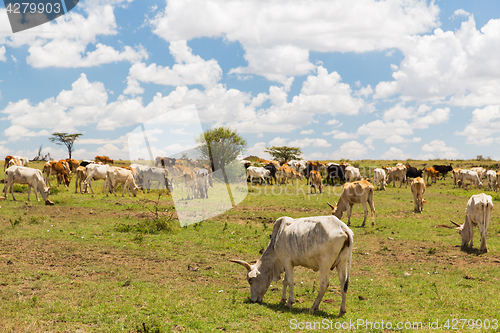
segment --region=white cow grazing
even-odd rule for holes
[[[281,301],[283,303],[287,300],[286,289],[289,288],[289,295],[286,307],[291,308],[294,302],[293,266],[300,266],[319,271],[320,283],[318,295],[309,312],[316,311],[329,285],[329,271],[336,267],[338,272],[342,296],[342,302],[340,308],[339,317],[346,312],[346,295],[348,288],[353,247],[353,233],[347,225],[334,216],[320,216],[295,219],[288,217],[282,217],[276,220],[269,244],[260,259],[253,265],[241,260],[230,260],[243,266],[247,269],[247,280],[250,285],[252,302],[261,302],[272,281],[280,280],[280,275],[285,271]]]
[[[400,189],[403,183],[405,183],[405,187],[407,186],[406,183],[406,166],[403,165],[398,163],[399,164],[394,167],[392,167],[388,173],[388,178],[387,183],[391,183],[392,180],[393,184],[393,188],[395,185],[396,180],[400,180]]]
[[[478,175],[476,171],[462,169],[460,172],[459,180],[457,184],[462,187],[465,188],[466,184],[466,181],[470,181],[472,186],[473,183],[474,184],[476,185],[476,188],[482,188],[483,184],[480,180],[479,176]]]
[[[85,186],[89,186],[91,190],[92,194],[94,194],[94,192],[92,186],[92,179],[98,180],[101,179],[105,181],[106,181],[107,174],[107,170],[110,166],[106,164],[107,165],[92,164],[88,164],[86,167],[87,177],[84,183]],[[103,187],[103,194],[105,190],[105,184]]]
[[[123,189],[122,196],[123,198],[126,189],[130,198],[130,192],[132,192],[133,196],[136,197],[139,188],[136,184],[133,176],[132,171],[123,168],[117,167],[109,167],[106,172],[107,173],[106,182],[106,196],[108,196],[110,188],[116,197],[116,189],[118,184],[122,184]]]
[[[359,169],[355,167],[351,166],[347,166],[345,169],[345,177],[347,182],[351,182],[359,180],[361,180],[361,177]]]
[[[364,227],[368,213],[367,206],[369,203],[372,214],[372,225],[374,225],[375,215],[375,210],[373,200],[374,187],[366,179],[354,182],[344,184],[341,195],[339,199],[338,204],[332,205],[328,202],[327,203],[332,209],[332,215],[334,215],[341,220],[343,212],[347,211],[348,217],[348,225],[350,225],[350,220],[352,212],[352,208],[354,204],[361,204],[364,211],[364,219],[362,225]]]
[[[464,247],[468,246],[469,241],[471,249],[473,246],[473,226],[478,226],[481,236],[480,252],[487,252],[487,248],[486,241],[487,231],[490,221],[492,210],[493,208],[492,197],[483,193],[475,195],[471,196],[467,203],[466,215],[464,224],[459,225],[452,221],[456,225],[462,238],[462,242],[461,246]]]
[[[50,187],[46,187],[44,182],[43,177],[41,170],[31,168],[27,167],[17,166],[10,166],[5,172],[6,184],[3,190],[6,198],[7,196],[6,190],[10,187],[10,192],[14,201],[16,200],[14,195],[13,188],[13,183],[24,184],[28,184],[28,201],[30,201],[31,186],[33,187],[37,201],[40,201],[37,196],[37,192],[40,192],[43,200],[47,203]]]
[[[374,178],[373,182],[377,189],[378,190],[380,184],[380,190],[386,190],[385,186],[386,184],[386,175],[385,170],[380,168],[377,168],[373,170]]]
[[[486,175],[488,182],[489,188],[492,190],[497,191],[497,172],[496,172],[493,170],[488,170],[486,174]]]
[[[27,167],[29,163],[29,160],[24,156],[12,156],[15,158],[19,160],[20,162],[21,160],[21,166]]]
[[[252,184],[253,180],[253,178],[260,178],[265,185],[266,181],[265,183],[265,177],[269,177],[270,175],[270,170],[268,170],[263,167],[248,167],[247,170],[247,177],[250,177],[250,184]]]
[[[149,192],[151,187],[152,182],[157,182],[157,189],[164,188],[171,188],[170,180],[169,182],[168,177],[168,170],[161,167],[148,167],[142,169],[138,172],[140,176],[142,176],[143,187]]]
[[[414,211],[417,213],[421,213],[423,210],[423,204],[427,202],[425,200],[423,197],[426,188],[424,180],[420,177],[416,177],[418,178],[413,179],[411,183],[411,189],[414,199]]]

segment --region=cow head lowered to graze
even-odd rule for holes
[[[261,258],[253,265],[241,260],[229,260],[244,266],[247,271],[247,280],[250,285],[251,295],[249,299],[253,302],[261,302],[271,283],[280,279],[280,275],[285,271],[281,301],[282,304],[287,300],[286,289],[289,288],[289,297],[286,306],[290,309],[294,303],[293,282],[293,266],[301,266],[319,271],[320,279],[320,285],[318,295],[310,311],[313,312],[318,309],[320,303],[329,285],[329,271],[337,268],[341,288],[342,300],[339,316],[343,315],[346,311],[346,301],[353,247],[353,232],[344,223],[334,216],[320,216],[295,219],[288,217],[281,217],[275,221],[270,241]]]

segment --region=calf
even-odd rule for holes
[[[453,168],[450,163],[450,165],[433,165],[434,170],[438,171],[441,175],[442,177],[440,178],[445,180],[445,177],[447,173],[453,170]]]
[[[457,167],[452,170],[452,174],[454,182],[454,186],[458,185],[457,184],[457,180],[458,181],[460,177],[460,173],[462,169]]]
[[[361,180],[361,177],[359,169],[355,167],[351,166],[347,166],[345,169],[345,175],[347,182],[351,182],[359,180]]]
[[[48,186],[50,186],[50,176],[56,176],[57,180],[57,187],[63,181],[66,188],[68,187],[70,183],[70,179],[67,172],[67,166],[60,162],[52,161],[48,161],[44,166],[43,172],[44,172],[46,176],[45,181]]]
[[[259,260],[253,265],[241,260],[229,260],[243,266],[247,271],[247,280],[250,285],[250,301],[261,303],[272,281],[278,281],[285,270],[281,300],[281,304],[287,301],[287,286],[289,290],[289,296],[286,305],[290,309],[294,302],[294,295],[293,266],[301,266],[319,271],[320,281],[318,295],[309,312],[316,311],[329,285],[329,271],[337,267],[342,297],[339,314],[341,317],[346,311],[346,296],[348,288],[353,247],[353,232],[344,223],[334,216],[321,216],[295,219],[288,217],[281,217],[275,221],[269,244]]]
[[[460,225],[452,221],[457,227],[457,229],[462,238],[462,242],[461,244],[462,248],[467,247],[470,241],[470,247],[473,248],[473,227],[478,226],[481,236],[480,252],[487,252],[487,248],[486,241],[487,231],[490,221],[493,205],[491,196],[490,196],[483,193],[474,195],[468,200],[467,204],[465,220],[464,224]]]
[[[497,191],[497,172],[496,172],[492,170],[488,170],[486,174],[486,175],[488,182],[489,188],[494,191]]]
[[[78,190],[78,186],[80,189],[80,193],[88,193],[88,190],[86,185],[84,183],[83,190],[82,188],[82,184],[85,180],[87,176],[86,172],[86,168],[81,166],[78,166],[75,171],[76,178],[75,181],[75,192],[76,194]]]
[[[437,171],[432,167],[430,168],[425,168],[424,170],[424,174],[426,177],[427,183],[429,184],[429,178],[431,178],[431,182],[430,184],[435,183],[436,183],[437,180],[439,176],[439,172]]]
[[[327,203],[332,209],[331,214],[336,216],[337,218],[341,219],[344,211],[347,211],[348,217],[348,225],[350,225],[350,220],[352,212],[352,208],[354,204],[361,204],[364,211],[364,219],[362,225],[364,227],[368,212],[367,207],[367,202],[370,206],[372,217],[372,225],[374,225],[375,215],[375,210],[373,202],[373,196],[374,188],[372,184],[365,180],[361,180],[350,183],[344,183],[341,195],[338,204],[332,205],[327,202]]]
[[[3,191],[6,198],[7,196],[7,189],[10,188],[10,192],[14,201],[16,201],[13,190],[14,183],[21,184],[28,184],[28,201],[30,201],[31,186],[33,187],[37,201],[40,201],[37,194],[39,191],[44,201],[47,205],[50,187],[46,187],[44,182],[42,173],[40,170],[27,167],[17,166],[10,166],[5,172],[6,186],[5,184]]]
[[[209,177],[209,173],[207,169],[202,168],[196,171],[197,192],[197,197],[204,198],[208,198]]]
[[[378,188],[376,189],[379,190],[379,184],[380,186],[380,190],[386,190],[385,186],[386,184],[386,174],[384,170],[380,168],[377,168],[373,170],[373,181],[374,185]]]
[[[411,191],[413,195],[414,201],[414,211],[417,213],[421,213],[423,210],[423,204],[426,203],[425,198],[424,200],[423,195],[425,192],[425,184],[424,180],[420,177],[416,177],[418,178],[413,179],[411,183]]]
[[[315,190],[315,195],[319,189],[320,195],[322,192],[323,186],[320,172],[315,170],[311,170],[310,172],[311,188],[311,195],[313,187]]]
[[[302,180],[303,178],[302,174],[294,170],[286,165],[283,165],[278,169],[276,174],[280,185],[284,183],[286,184],[284,185],[288,184],[288,179],[289,181],[290,179],[293,186],[293,181],[296,179]]]
[[[392,167],[388,173],[388,178],[387,183],[391,183],[392,180],[393,184],[393,188],[395,185],[396,180],[400,180],[400,189],[402,185],[404,182],[406,187],[406,166],[405,166],[401,164],[399,165],[394,166],[396,167]]]
[[[94,194],[94,192],[92,186],[92,180],[98,180],[102,179],[102,180],[106,181],[107,174],[107,170],[110,166],[106,164],[107,165],[91,164],[87,164],[86,169],[87,177],[84,183],[85,186],[89,186],[91,190],[92,194]],[[103,186],[103,194],[105,190],[105,186]]]

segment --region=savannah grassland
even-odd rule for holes
[[[250,293],[244,268],[228,261],[233,258],[253,262],[260,257],[259,251],[267,246],[274,219],[283,216],[300,217],[330,214],[328,204],[339,199],[340,187],[325,187],[323,194],[311,195],[304,181],[291,186],[250,186],[247,198],[232,210],[200,223],[181,228],[177,221],[171,197],[163,191],[154,190],[147,194],[139,193],[137,197],[107,197],[102,194],[102,181],[95,182],[95,194],[74,194],[74,178],[69,189],[53,186],[50,198],[56,205],[47,207],[33,198],[27,203],[27,187],[17,186],[17,203],[10,197],[0,203],[0,332],[205,332],[210,331],[249,332],[311,331],[305,325],[317,322],[330,325],[323,331],[334,331],[335,325],[362,320],[386,325],[390,321],[395,332],[397,322],[423,322],[422,332],[429,331],[428,324],[438,321],[441,331],[471,331],[469,325],[480,320],[492,328],[495,320],[500,320],[500,236],[500,196],[486,188],[482,190],[454,188],[451,175],[427,188],[424,198],[428,201],[422,214],[414,214],[410,188],[388,186],[387,191],[375,191],[374,198],[376,212],[375,227],[368,216],[366,227],[361,228],[363,213],[360,205],[355,205],[351,225],[355,238],[346,316],[337,319],[341,299],[336,271],[331,274],[330,285],[317,312],[311,316],[309,309],[317,295],[319,282],[317,273],[300,267],[294,269],[296,303],[291,310],[279,303],[282,287],[281,281],[273,282],[261,305],[248,302]],[[463,224],[466,203],[470,196],[484,191],[493,196],[494,208],[488,234],[488,254],[478,254],[479,230],[475,229],[474,250],[461,251],[458,231],[437,225],[450,225],[450,219]],[[412,166],[452,163],[464,167],[492,164],[497,162],[457,161],[410,161]],[[352,161],[362,170],[384,165],[395,165],[397,161]],[[357,331],[383,331],[374,327],[359,326]],[[453,319],[469,319],[464,326]],[[42,163],[33,163],[32,167],[42,168]]]

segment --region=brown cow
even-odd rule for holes
[[[83,189],[82,188],[82,182],[84,182],[87,177],[86,172],[86,168],[82,166],[78,166],[76,170],[75,171],[76,176],[75,185],[75,193],[77,193],[78,187],[80,188],[80,192],[83,194],[84,193],[88,193],[87,185],[84,184]]]
[[[50,161],[45,164],[43,171],[45,173],[46,177],[45,182],[50,188],[50,184],[49,177],[54,174],[57,178],[57,185],[59,185],[63,180],[66,188],[67,187],[68,187],[70,183],[70,179],[66,171],[65,167],[62,163],[54,161]]]
[[[350,220],[353,205],[359,203],[362,205],[364,212],[364,219],[361,227],[365,226],[365,223],[368,212],[367,207],[367,203],[369,203],[372,214],[372,225],[374,225],[375,215],[375,210],[373,202],[373,198],[374,186],[366,180],[362,180],[344,184],[338,204],[334,205],[327,203],[332,209],[332,214],[341,219],[344,211],[347,211],[348,217],[348,225],[350,225]]]
[[[8,166],[9,161],[14,158],[13,156],[9,155],[5,157],[4,170],[5,173],[5,170]]]
[[[106,156],[95,156],[95,159],[93,159],[97,162],[102,162],[104,164],[114,164],[114,161],[108,157]]]
[[[423,195],[425,192],[425,184],[424,180],[420,177],[416,177],[418,178],[413,179],[411,183],[411,189],[414,199],[414,211],[417,213],[421,213],[423,210],[423,204],[426,203],[425,198],[424,200]]]
[[[69,165],[71,171],[74,172],[75,172],[78,167],[80,166],[80,162],[79,161],[74,159],[69,159],[69,158],[65,160]]]

